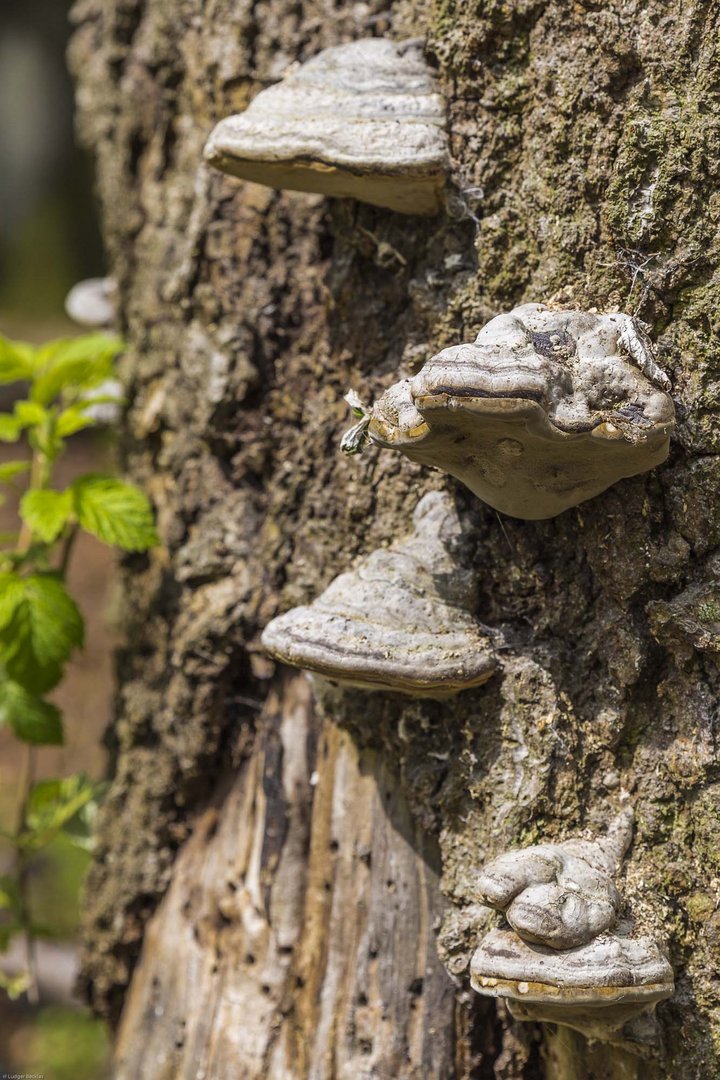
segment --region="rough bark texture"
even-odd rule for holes
[[[122,1077],[494,1077],[505,1078],[720,1077],[719,779],[717,760],[720,511],[719,332],[720,19],[710,0],[494,0],[337,4],[327,0],[79,0],[71,62],[78,79],[79,131],[96,153],[110,269],[120,281],[130,402],[124,440],[127,469],[153,493],[165,547],[126,564],[128,646],[120,657],[113,782],[87,893],[85,983],[95,1008],[121,1021],[117,1074]],[[310,599],[358,555],[404,532],[419,494],[449,481],[386,452],[343,461],[336,446],[347,417],[341,394],[352,384],[367,400],[437,348],[471,338],[486,319],[520,301],[554,297],[573,305],[631,311],[651,323],[674,381],[681,423],[667,464],[545,524],[504,519],[452,486],[475,527],[482,620],[503,628],[509,642],[505,675],[449,704],[404,701],[388,695],[317,693],[314,706],[303,682],[275,671],[257,652],[257,632],[277,611]],[[622,886],[643,928],[669,942],[677,994],[660,1008],[661,1056],[649,1064],[569,1033],[516,1025],[468,992],[465,971],[477,930],[465,916],[474,865],[508,846],[603,826],[623,787],[636,799],[638,823]],[[426,37],[447,98],[454,159],[447,213],[430,221],[241,184],[203,170],[202,143],[216,119],[241,107],[288,64],[332,43],[382,33]],[[442,970],[434,959],[438,868],[451,910],[441,937]]]

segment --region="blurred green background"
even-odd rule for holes
[[[105,274],[93,190],[93,163],[75,144],[73,132],[73,87],[64,63],[70,29],[68,0],[0,0],[0,333],[36,342],[81,332],[64,316],[63,299],[77,280]],[[31,879],[32,905],[38,921],[47,928],[40,950],[42,1002],[35,1010],[21,998],[13,1002],[0,990],[0,1072],[38,1073],[46,1080],[98,1080],[108,1075],[106,1031],[71,995],[77,964],[78,895],[88,857],[61,839],[34,860]],[[108,549],[86,537],[77,554],[69,582],[87,620],[88,649],[72,664],[69,676],[53,697],[65,712],[66,746],[42,749],[38,755],[39,778],[81,771],[100,778],[105,767],[101,739],[111,713],[113,635],[106,616],[113,589],[114,561]],[[0,829],[10,829],[15,816],[22,751],[6,731],[0,731]],[[106,466],[113,453],[108,436],[79,435],[73,439],[60,479],[67,480],[77,473]],[[8,504],[0,508],[0,530],[11,527],[16,507]],[[6,972],[19,962],[16,952],[0,958]],[[10,855],[0,844],[0,874]]]
[[[70,30],[68,0],[2,0],[0,7],[0,283],[0,319],[9,337],[19,330],[38,341],[69,328],[63,318],[63,297],[75,281],[104,272],[93,190],[92,163],[88,156],[78,150],[73,137],[73,88],[65,64],[65,52]]]

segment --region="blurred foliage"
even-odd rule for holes
[[[84,1011],[58,1006],[40,1008],[33,1024],[21,1027],[12,1040],[13,1053],[27,1071],[39,1074],[45,1080],[102,1080],[109,1075],[109,1042],[104,1026]]]

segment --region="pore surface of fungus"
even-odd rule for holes
[[[478,899],[503,913],[508,922],[522,939],[560,949],[567,949],[584,944],[615,924],[620,906],[620,898],[612,879],[632,839],[632,814],[628,809],[618,817],[604,837],[591,841],[580,839],[538,845],[505,853],[484,866],[478,875],[476,886]]]
[[[418,43],[373,38],[328,48],[291,71],[279,83],[259,93],[244,112],[221,121],[212,132],[205,149],[205,159],[216,168],[240,178],[275,187],[357,199],[407,214],[433,215],[440,210],[448,156],[443,103]]]
[[[674,423],[674,405],[667,391],[670,382],[656,363],[642,326],[628,315],[549,310],[540,304],[528,304],[491,320],[479,333],[475,343],[449,347],[430,359],[415,376],[392,385],[366,415],[366,433],[373,442],[383,447],[398,449],[414,461],[436,466],[456,477],[493,508],[522,519],[550,518],[600,493],[616,481],[649,470],[666,459]],[[357,450],[361,443],[357,439],[349,451]]]
[[[273,620],[262,634],[262,645],[274,658],[342,683],[366,688],[397,691],[416,696],[441,697],[484,683],[500,666],[493,650],[492,633],[475,619],[476,590],[472,571],[464,565],[457,552],[462,540],[462,528],[452,501],[447,494],[433,492],[421,499],[415,511],[413,535],[387,549],[378,549],[351,571],[338,576],[312,605],[296,608]]]

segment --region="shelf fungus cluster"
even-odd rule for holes
[[[669,380],[657,364],[642,325],[628,315],[551,310],[540,304],[528,304],[495,318],[482,328],[474,343],[451,347],[430,358],[415,376],[392,385],[344,439],[343,449],[356,453],[368,438],[381,447],[399,450],[411,459],[449,472],[496,510],[523,519],[546,519],[595,496],[619,480],[650,470],[666,459],[675,418]]]
[[[414,531],[410,536],[386,549],[377,550],[352,570],[337,577],[311,605],[296,608],[270,622],[262,636],[263,648],[275,658],[345,685],[399,692],[418,697],[445,697],[486,682],[500,666],[494,648],[495,633],[478,622],[474,614],[477,599],[473,574],[460,557],[463,530],[451,498],[435,491],[421,498],[414,515]]]
[[[656,1003],[670,996],[674,988],[672,968],[652,938],[627,936],[616,928],[621,900],[612,879],[631,840],[633,818],[627,810],[613,823],[606,837],[594,841],[576,840],[536,846],[504,854],[483,868],[477,880],[478,899],[502,913],[510,927],[491,930],[482,940],[471,961],[471,983],[480,994],[507,999],[510,1011],[517,1019],[558,1023],[577,1029],[588,1036],[631,1046],[651,1043],[654,1035],[653,1011]]]
[[[443,103],[417,41],[399,43],[377,37],[328,48],[301,65],[292,68],[282,81],[258,93],[244,113],[226,118],[216,126],[207,143],[204,156],[211,165],[234,176],[274,187],[356,199],[407,214],[432,215],[440,210],[449,156]]]

